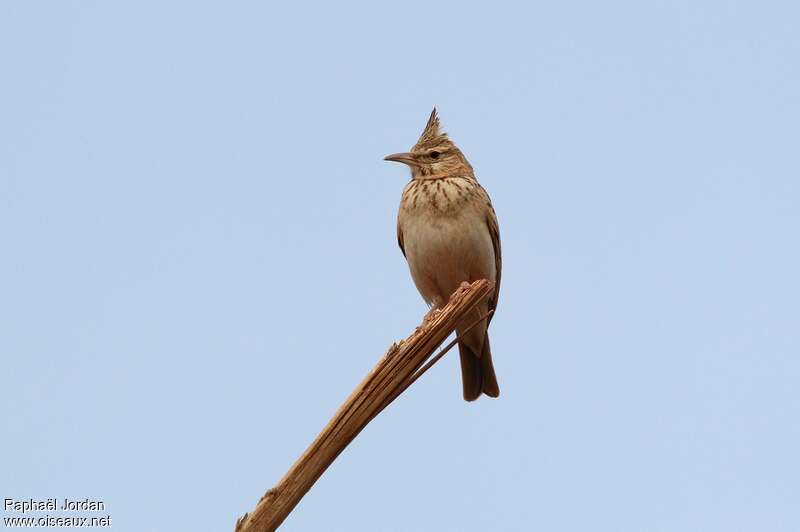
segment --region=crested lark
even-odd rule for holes
[[[413,280],[424,300],[434,309],[441,308],[462,282],[485,278],[496,283],[494,294],[465,318],[458,329],[458,333],[497,305],[501,273],[501,252],[497,218],[488,195],[475,178],[472,167],[459,149],[441,129],[435,107],[422,134],[410,152],[388,155],[385,160],[400,162],[410,166],[412,179],[403,190],[398,216],[397,235],[400,248],[408,262]],[[483,393],[491,397],[498,397],[499,390],[493,366],[488,335],[489,316],[463,336],[459,344],[464,400],[473,401]]]

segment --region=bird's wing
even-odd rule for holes
[[[488,203],[487,224],[493,244],[496,270],[495,287],[494,293],[488,302],[490,312],[496,309],[499,296],[502,263],[500,238],[499,233],[499,227],[496,215],[490,201]],[[494,314],[488,317],[489,322]]]
[[[405,256],[404,243],[402,230],[400,224],[399,218],[398,216],[397,227],[397,236],[398,244],[405,258]]]

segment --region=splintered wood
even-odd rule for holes
[[[278,483],[263,496],[254,510],[237,520],[235,532],[264,532],[276,530],[300,500],[335,459],[368,423],[433,364],[425,364],[434,352],[471,310],[492,292],[495,284],[486,280],[479,280],[470,284],[465,283],[454,293],[446,306],[428,317],[407,339],[392,345],[378,363],[348,397],[322,431]]]

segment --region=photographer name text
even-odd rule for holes
[[[4,498],[4,510],[7,512],[15,512],[22,513],[46,511],[104,511],[106,508],[104,501],[88,499],[77,500],[49,498],[44,500],[26,499],[28,500],[18,500],[10,498]]]

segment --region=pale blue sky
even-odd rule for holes
[[[92,2],[4,2],[0,10],[0,360],[2,364],[0,497],[91,497],[106,500],[116,531],[228,530],[280,477],[392,341],[408,335],[425,311],[395,240],[395,212],[408,171],[381,158],[413,145],[434,103],[495,202],[503,241],[503,290],[491,333],[502,397],[466,405],[461,399],[457,357],[449,355],[368,427],[326,473],[285,523],[285,531],[800,531],[800,280],[800,41],[797,2],[555,2],[545,5],[440,3]]]

